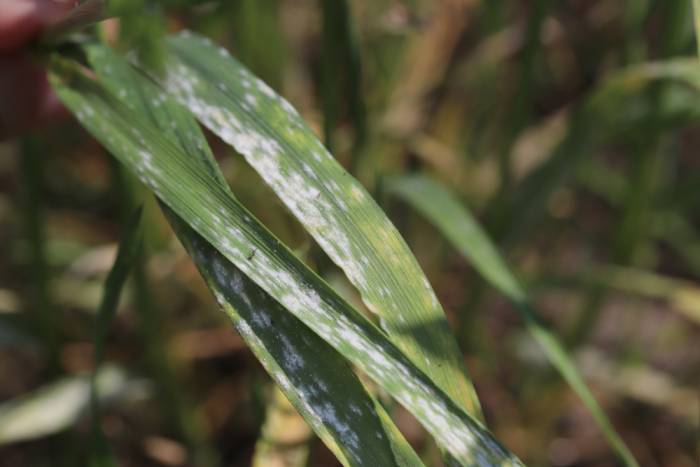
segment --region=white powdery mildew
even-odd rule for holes
[[[246,93],[244,97],[245,101],[252,107],[257,107],[258,103],[257,104],[257,99],[252,94]]]
[[[237,117],[225,107],[210,104],[198,97],[194,88],[200,84],[200,79],[192,71],[180,64],[167,78],[165,87],[179,97],[200,119],[207,126],[216,132],[222,139],[236,148],[263,177],[296,216],[304,222],[321,245],[346,272],[353,282],[365,292],[369,287],[363,265],[355,260],[354,248],[338,221],[335,206],[319,195],[322,194],[299,173],[288,167],[283,168],[279,159],[282,149],[277,141],[262,135],[239,121]],[[282,100],[262,81],[253,77],[246,71],[241,71],[248,81],[252,81],[260,92],[286,108]],[[364,198],[364,193],[356,186],[352,186],[351,193],[358,199]],[[309,166],[304,164],[301,171],[313,179],[315,175]],[[348,208],[343,200],[338,196],[336,200],[342,211],[347,212]],[[341,190],[334,181],[332,187],[340,196]],[[289,108],[285,110],[299,116],[288,102]],[[314,157],[320,160],[323,153],[316,152]]]
[[[379,346],[379,352],[376,345],[368,342],[357,325],[351,325],[343,315],[336,324],[335,328],[325,327],[320,327],[321,335],[330,332],[339,336],[344,342],[365,355],[361,362],[363,369],[380,381],[394,380],[397,385],[400,380],[402,385],[408,386],[408,390],[399,391],[397,398],[408,408],[444,443],[448,443],[448,447],[453,453],[465,456],[470,456],[479,451],[478,444],[473,434],[457,416],[446,409],[447,401],[437,402],[443,399],[420,381],[421,376],[413,372],[399,361],[390,362],[385,356],[387,350]],[[487,439],[487,435],[481,435],[478,440]]]
[[[326,402],[321,405],[319,414],[324,421],[331,426],[338,432],[346,447],[357,449],[360,447],[359,440],[360,442],[359,436],[351,430],[350,425],[339,418],[336,413],[335,408],[331,403]]]
[[[226,263],[216,255],[210,263],[216,281],[222,286],[229,285],[233,291],[243,299],[249,309],[240,311],[248,313],[257,329],[263,329],[269,327],[271,322],[271,318],[265,309],[259,309],[253,305],[244,290],[244,283],[242,278],[237,270],[232,271],[231,265]],[[283,362],[280,362],[287,370],[293,373],[305,366],[301,356],[286,336],[279,334],[276,345],[282,347]],[[239,326],[239,331],[252,341],[260,348],[265,348],[249,324],[242,317],[236,322]]]
[[[217,303],[221,303],[225,301],[225,299],[221,292],[217,290],[214,290],[213,293],[214,296],[217,302]],[[226,310],[226,314],[230,317],[231,315]]]
[[[380,315],[379,320],[380,328],[389,335],[390,334],[390,330],[387,325],[386,321]]]
[[[231,281],[231,285],[235,293],[240,294],[244,292],[244,286],[243,281],[238,272],[235,272]]]
[[[85,114],[89,117],[93,117],[94,115],[94,111],[91,107],[86,104],[83,104],[82,109]]]
[[[472,457],[479,449],[471,432],[464,427],[464,423],[456,415],[446,411],[438,404],[428,402],[424,397],[418,397],[418,392],[402,390],[396,396],[398,401],[407,407],[415,409],[413,413],[436,438],[442,444],[454,455],[461,457]]]
[[[210,105],[195,96],[194,86],[200,82],[197,77],[180,66],[177,80],[168,80],[166,86],[184,94],[185,101],[190,108],[208,126],[239,151],[277,193],[294,214],[305,222],[314,236],[346,272],[354,283],[366,290],[367,284],[366,274],[361,265],[354,260],[352,244],[336,219],[333,206],[319,196],[320,192],[310,184],[299,174],[289,169],[283,170],[278,157],[282,150],[277,141],[266,137],[240,123],[238,119],[227,108]],[[286,112],[299,116],[290,104],[277,96],[265,83],[256,78],[251,78],[246,71],[245,76],[252,79],[259,91],[272,100],[278,100]],[[315,178],[315,174],[305,163],[302,167],[308,177]],[[357,199],[364,197],[364,193],[355,186],[352,192]],[[348,210],[341,198],[337,203],[344,212]],[[333,189],[339,192],[339,186],[334,182]],[[321,159],[320,153],[316,152],[314,157]]]
[[[350,194],[354,199],[358,200],[362,200],[364,197],[364,191],[357,186],[356,184],[352,184],[352,186],[350,190]]]
[[[428,387],[420,382],[420,376],[413,373],[410,369],[399,362],[392,364],[385,358],[383,353],[370,350],[373,344],[368,344],[361,335],[352,332],[349,327],[344,327],[340,333],[341,337],[354,348],[369,355],[369,360],[363,360],[363,369],[380,380],[394,379],[408,386],[408,390],[401,390],[398,394],[394,394],[401,403],[414,413],[421,422],[456,455],[472,457],[481,451],[487,453],[494,452],[503,453],[502,449],[485,434],[477,432],[478,440],[459,417],[446,409],[447,401],[440,402],[442,398]],[[491,465],[487,463],[478,465]]]
[[[138,152],[140,158],[135,161],[138,164],[137,169],[140,173],[147,172],[158,178],[162,178],[162,173],[160,168],[158,166],[154,161],[151,153],[142,150]],[[148,184],[157,184],[159,180],[153,180]]]
[[[254,78],[254,81],[259,91],[261,92],[271,99],[276,99],[277,95],[266,83],[258,78]]]
[[[310,178],[317,179],[317,177],[315,173],[311,167],[307,164],[304,162],[302,162],[302,168],[306,175],[310,177]]]
[[[302,377],[313,372],[296,348],[285,335],[279,334],[275,343],[277,355],[283,355],[277,362],[283,371],[271,371],[272,375],[285,392],[296,394],[298,400],[303,406],[303,412],[311,426],[317,431],[323,432],[326,428],[330,428],[346,447],[355,452],[355,456],[361,456],[359,435],[352,430],[349,421],[337,415],[335,408],[330,400],[327,384],[321,380],[314,380],[310,382]],[[240,331],[247,339],[255,335],[255,331],[246,323],[244,319],[240,319]],[[263,314],[259,311],[250,310],[254,315],[253,322],[258,329],[265,325],[257,318]],[[228,272],[218,264],[215,268],[217,275],[224,274],[219,280],[225,282]],[[233,280],[235,283],[237,273],[233,273]],[[264,348],[258,340],[260,350]]]
[[[291,117],[299,117],[299,115],[297,111],[287,100],[280,97],[279,101],[282,108],[291,120],[297,120],[297,118],[292,119]]]
[[[236,326],[239,333],[243,337],[244,337],[248,345],[255,351],[260,351],[266,349],[263,343],[252,329],[245,319],[239,316],[236,320]],[[261,361],[262,364],[267,367],[266,361]]]

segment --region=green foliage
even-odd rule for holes
[[[154,315],[160,291],[148,291],[149,276],[169,277],[178,254],[191,257],[206,296],[207,288],[254,358],[241,359],[256,401],[269,396],[255,372],[266,373],[342,465],[433,466],[440,460],[447,466],[501,466],[546,463],[546,439],[553,464],[587,463],[567,442],[559,411],[565,390],[555,390],[545,366],[531,365],[511,341],[521,323],[591,414],[616,457],[628,467],[648,463],[648,456],[627,430],[619,435],[582,376],[591,372],[571,354],[595,350],[594,325],[604,318],[610,288],[665,300],[697,320],[697,286],[664,273],[700,277],[700,237],[697,226],[698,177],[683,173],[690,164],[680,133],[700,121],[700,72],[697,59],[684,57],[690,46],[688,1],[605,3],[612,13],[586,9],[583,32],[604,41],[603,23],[626,29],[611,53],[588,49],[562,32],[579,6],[543,0],[522,8],[497,0],[477,9],[469,2],[407,2],[391,5],[332,0],[316,5],[276,1],[195,2],[184,0],[88,0],[45,31],[35,47],[57,95],[86,131],[158,198],[144,211],[157,253],[147,262],[138,254],[140,209],[124,233],[94,320],[93,377],[66,376],[0,406],[0,444],[45,437],[77,423],[91,401],[91,445],[86,454],[91,466],[115,466],[111,439],[101,430],[100,409],[106,394],[127,401],[132,381],[110,366],[101,370],[119,299],[133,264],[146,351],[164,416],[165,433],[185,445],[185,458],[160,462],[214,466],[224,462],[213,449],[220,440],[201,423],[204,414],[234,399],[228,378],[226,395],[176,356],[183,346],[167,345],[162,337],[216,317],[190,313],[199,285],[191,285],[162,321]],[[47,237],[58,228],[42,219],[44,161],[37,138],[28,135],[23,144],[27,228],[25,255],[35,295],[34,327],[1,317],[0,337],[31,335],[20,342],[40,342],[52,378],[67,369],[65,353],[86,326],[64,325],[53,309],[62,305],[50,279],[54,273]],[[561,268],[559,257],[574,274],[541,274],[542,285],[575,288],[581,311],[571,313],[571,300],[557,300],[552,325],[544,323],[538,290],[523,284],[544,270]],[[521,322],[495,325],[478,312],[496,310],[486,284],[498,290],[518,312]],[[620,366],[643,360],[646,351],[631,330],[616,358]],[[75,33],[108,17],[120,18],[118,39],[96,25],[100,43]],[[484,278],[464,286],[467,268],[461,269],[433,228]],[[252,424],[283,432],[275,419],[274,395]],[[429,432],[418,444],[406,427],[405,409]],[[269,452],[286,450],[284,437],[262,434]],[[483,391],[478,396],[461,352],[465,347]],[[133,204],[132,193],[117,190],[118,212]],[[67,464],[78,464],[74,442],[62,443]],[[456,339],[452,331],[455,324],[484,342]],[[62,403],[64,407],[43,427],[36,418]],[[184,407],[178,393],[195,393],[199,407]],[[402,200],[422,216],[388,203],[385,194]],[[297,442],[308,453],[313,442],[308,428]],[[250,402],[225,416],[245,419]],[[475,17],[483,24],[475,36],[465,18]],[[590,228],[590,210],[609,224]],[[187,25],[217,39],[186,31],[166,37]],[[559,440],[575,457],[559,456]],[[622,392],[620,380],[601,388]],[[569,325],[567,340],[556,335]],[[257,452],[253,465],[266,457]],[[631,389],[623,397],[640,397]]]
[[[90,458],[89,463],[90,467],[113,467],[118,465],[117,461],[110,455],[107,439],[101,427],[99,402],[96,383],[97,377],[104,359],[105,347],[110,326],[115,315],[123,287],[136,259],[140,245],[140,233],[139,224],[142,212],[142,205],[137,210],[127,227],[113,266],[105,282],[105,288],[103,298],[97,313],[95,332],[94,357],[95,365],[90,383],[91,395],[91,412]]]
[[[552,363],[581,399],[593,415],[612,447],[627,466],[638,466],[637,462],[613,428],[561,343],[552,330],[543,322],[529,298],[524,286],[474,217],[449,190],[423,176],[415,175],[392,178],[386,182],[387,191],[406,201],[434,224],[456,249],[462,253],[482,276],[514,305],[529,332],[537,340]]]
[[[347,363],[340,355],[299,320],[288,314],[283,306],[241,272],[167,206],[163,206],[166,216],[224,311],[260,361],[267,367],[278,385],[299,412],[344,465],[366,465],[370,464],[408,466],[422,464],[375,398],[368,392]],[[131,108],[147,118],[176,143],[226,190],[230,191],[202,133],[191,114],[184,108],[169,100],[154,103],[147,97],[159,92],[155,86],[108,48],[94,45],[85,47],[90,62],[100,75],[104,83],[117,95],[122,95]],[[349,407],[353,407],[353,416],[342,420],[337,419]],[[346,439],[354,439],[363,449],[354,449],[346,443]],[[319,361],[316,355],[320,352],[327,357]],[[255,254],[251,254],[250,261],[255,260]]]
[[[488,431],[449,396],[376,327],[349,305],[302,263],[265,228],[198,165],[150,123],[132,111],[105,88],[62,59],[54,59],[50,66],[52,83],[58,95],[84,126],[151,188],[158,197],[239,269],[342,354],[373,378],[410,411],[462,465],[470,465],[471,459],[482,458],[496,466],[505,461],[519,463]],[[238,324],[242,335],[247,335],[254,348],[264,344],[255,341],[251,330],[242,322]],[[167,100],[167,95],[157,96],[160,101]],[[352,412],[349,407],[346,416],[350,418]],[[429,290],[426,283],[419,289]],[[241,286],[240,294],[247,293]]]

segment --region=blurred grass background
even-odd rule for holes
[[[224,2],[176,2],[148,12],[150,20],[163,19],[166,31],[198,30],[224,46],[295,106],[342,164],[370,189],[404,236],[436,290],[457,335],[483,405],[488,427],[528,465],[614,466],[616,461],[587,411],[551,367],[506,300],[487,285],[425,219],[384,192],[382,180],[394,174],[421,171],[449,187],[475,212],[532,290],[535,303],[570,348],[604,409],[643,467],[696,465],[700,370],[700,215],[700,132],[700,76],[689,0],[490,0],[323,0],[236,0]],[[144,201],[144,244],[109,334],[101,394],[104,430],[121,465],[250,465],[257,445],[256,465],[338,465],[332,455],[295,416],[216,305],[196,269],[171,232],[154,199],[74,122],[64,122],[0,146],[0,466],[85,465],[90,426],[87,411],[96,311],[122,232],[136,205]],[[283,241],[358,308],[363,306],[352,286],[244,160],[209,134],[212,147],[237,198]],[[437,451],[423,429],[406,411],[386,400],[392,416],[428,465],[439,465]],[[262,455],[284,449],[295,454],[283,464]],[[135,38],[139,23],[122,25]]]

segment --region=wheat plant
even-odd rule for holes
[[[672,57],[662,62],[637,64],[611,74],[575,108],[568,131],[552,149],[552,156],[516,187],[510,155],[526,121],[540,28],[554,2],[535,1],[525,35],[523,77],[515,91],[519,97],[505,125],[498,159],[500,183],[492,199],[488,233],[452,188],[425,173],[403,173],[381,178],[369,189],[354,177],[360,153],[373,150],[367,139],[371,133],[359,86],[362,66],[350,6],[343,0],[322,1],[324,144],[292,105],[221,46],[202,35],[186,30],[168,36],[139,24],[143,3],[89,0],[43,34],[35,48],[56,94],[90,135],[155,195],[163,214],[223,312],[281,392],[343,466],[422,466],[432,462],[420,457],[396,425],[389,398],[410,412],[436,441],[443,465],[478,466],[522,465],[521,461],[490,431],[453,330],[432,287],[407,244],[382,209],[386,195],[403,201],[435,228],[491,286],[509,300],[553,367],[581,399],[622,466],[639,465],[601,408],[562,340],[541,315],[524,282],[499,249],[536,225],[553,194],[575,173],[582,173],[583,183],[596,184],[597,176],[585,178],[585,156],[596,147],[641,124],[637,115],[617,112],[638,98],[642,88],[652,87],[652,108],[669,127],[694,119],[687,108],[662,109],[661,98],[675,82],[695,92],[700,88],[700,70],[696,59]],[[329,260],[339,267],[362,301],[352,302],[277,236],[234,196],[202,128],[233,148],[264,181]],[[91,382],[92,410],[90,465],[119,465],[100,424],[100,397],[98,373],[119,297],[129,271],[142,278],[144,268],[137,261],[140,209],[126,230],[96,318],[95,363]],[[217,465],[221,459],[194,428],[196,422],[180,402],[175,377],[164,370],[157,379],[170,392],[175,417],[194,465]],[[348,112],[356,131],[350,163],[342,164],[328,150],[336,148],[334,125],[344,104],[336,93],[341,43],[350,75]],[[100,21],[121,16],[125,46],[114,50]],[[0,417],[0,435],[18,430],[12,423],[22,405],[7,406]],[[266,458],[263,438],[257,444],[253,465],[278,465]],[[285,465],[305,465],[307,449],[290,454]],[[678,240],[677,230],[660,226],[655,235]],[[166,368],[154,333],[153,362]],[[268,406],[266,424],[278,416],[276,403]],[[638,207],[631,206],[626,219],[633,223]],[[686,222],[682,214],[668,213],[677,224]],[[610,202],[625,203],[624,199],[607,192]],[[642,180],[622,190],[644,189]],[[619,258],[629,258],[624,242]],[[268,425],[266,437],[275,439]]]

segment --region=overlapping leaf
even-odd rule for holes
[[[170,209],[163,205],[166,216],[221,306],[261,362],[296,408],[344,465],[422,466],[421,461],[378,403],[368,392],[342,356],[240,271]],[[84,45],[83,49],[93,67],[106,85],[132,108],[147,118],[214,178],[223,189],[228,187],[201,132],[192,115],[178,104],[163,97],[158,88],[109,49],[99,45]]]
[[[479,413],[479,405],[457,345],[443,311],[431,287],[403,239],[363,187],[334,160],[289,103],[277,95],[263,82],[252,75],[222,48],[217,47],[207,39],[185,33],[168,39],[168,53],[165,60],[167,75],[163,80],[154,76],[168,92],[189,108],[202,123],[239,151],[273,189],[359,290],[367,307],[378,316],[382,328],[421,368],[458,401],[474,413]]]
[[[468,259],[476,270],[490,283],[510,300],[517,309],[528,330],[540,344],[553,364],[581,399],[595,418],[612,447],[627,466],[638,466],[637,462],[617,434],[593,396],[572,360],[554,333],[542,322],[530,300],[524,287],[506,260],[502,256],[472,214],[444,187],[421,175],[396,176],[386,182],[387,192],[394,194],[409,203],[439,229],[444,236]]]
[[[60,98],[90,132],[126,165],[186,222],[259,286],[299,318],[325,340],[379,383],[412,413],[462,465],[519,465],[518,459],[514,456],[458,403],[443,391],[376,327],[349,305],[283,246],[222,187],[157,128],[130,109],[102,86],[65,60],[54,59],[48,64],[52,85]],[[244,323],[240,323],[240,332],[252,341],[255,337]],[[295,354],[285,356],[293,361]]]
[[[467,409],[480,416],[479,404],[457,345],[437,298],[409,250],[396,230],[366,191],[330,155],[290,104],[276,94],[263,82],[253,76],[223,49],[215,46],[209,40],[187,33],[168,39],[171,54],[166,57],[166,79],[151,74],[169,92],[189,107],[201,122],[238,150],[259,173],[360,291],[364,302],[378,317],[383,329],[417,364]]]

